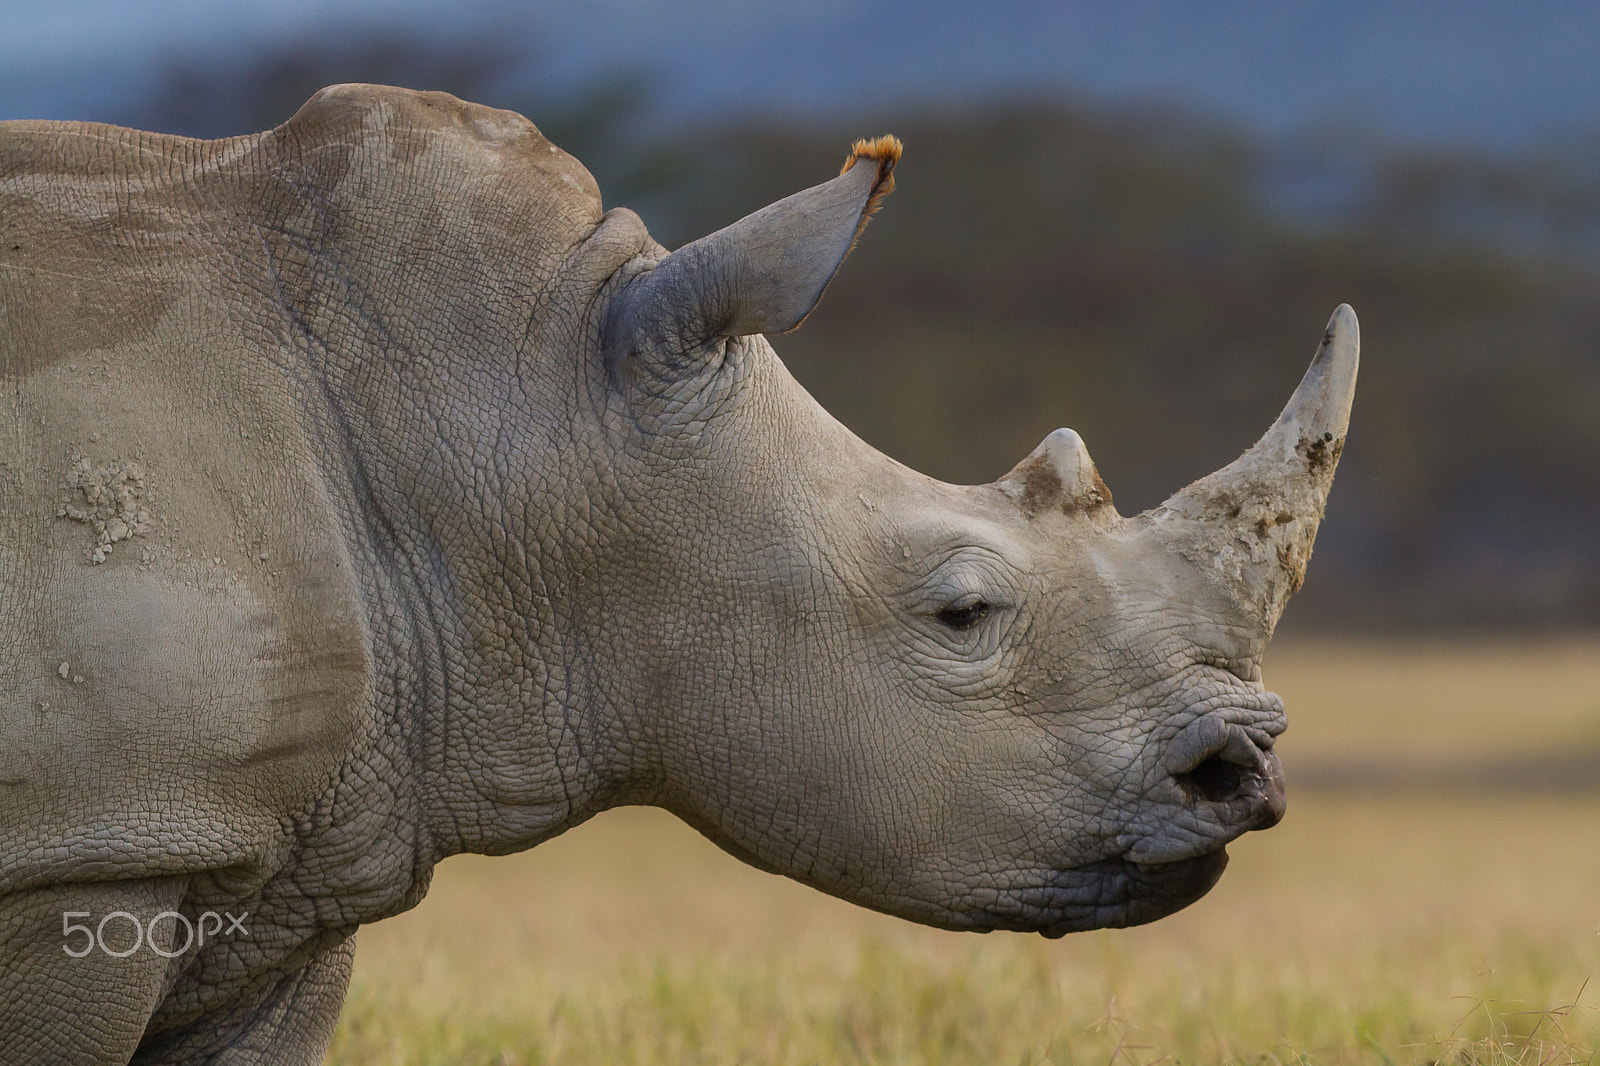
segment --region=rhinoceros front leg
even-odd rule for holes
[[[300,969],[284,977],[261,999],[221,1013],[211,1013],[181,1030],[162,1034],[139,1048],[131,1063],[138,1066],[310,1066],[320,1063],[332,1038],[346,992],[353,961],[355,938],[353,934],[313,955]]]
[[[151,916],[177,908],[186,886],[182,877],[148,881],[69,884],[0,896],[0,1062],[56,1066],[125,1063],[134,1055],[148,1021],[165,994],[170,973],[183,962],[149,950],[142,942],[133,951],[133,921],[119,915]]]

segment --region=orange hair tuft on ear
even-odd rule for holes
[[[841,174],[851,169],[859,158],[870,158],[891,168],[900,159],[903,152],[903,144],[895,135],[887,134],[876,138],[857,140],[852,147],[851,154],[842,168]]]
[[[840,173],[845,173],[851,170],[859,160],[866,159],[873,161],[877,168],[877,176],[856,228],[851,244],[852,248],[870,218],[879,208],[883,199],[895,189],[895,181],[893,171],[903,152],[903,143],[895,135],[886,134],[876,138],[856,140]]]

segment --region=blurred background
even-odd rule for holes
[[[835,415],[892,456],[947,481],[992,481],[1059,424],[1082,432],[1124,514],[1147,508],[1252,444],[1291,393],[1335,305],[1348,300],[1361,316],[1364,361],[1351,431],[1306,587],[1288,611],[1266,673],[1290,706],[1290,816],[1279,830],[1235,844],[1236,867],[1205,901],[1144,931],[1073,936],[1058,944],[917,930],[738,866],[659,812],[622,811],[523,857],[447,862],[425,907],[367,931],[334,1062],[973,1061],[1597,1062],[1600,959],[1600,63],[1600,4],[1321,0],[985,0],[559,0],[527,5],[481,0],[0,0],[0,118],[93,119],[207,138],[277,125],[323,84],[366,80],[439,90],[524,113],[592,170],[609,206],[633,206],[671,248],[835,173],[854,138],[894,131],[906,144],[897,190],[805,327],[773,342],[794,373]]]
[[[1286,618],[1285,632],[1543,630],[1600,625],[1600,65],[1600,7],[1585,3],[1183,2],[732,0],[557,0],[542,4],[280,0],[6,0],[0,7],[0,116],[93,119],[210,138],[275,126],[324,83],[365,80],[440,90],[522,112],[591,168],[609,205],[633,206],[669,248],[834,172],[853,138],[892,130],[908,145],[897,193],[805,329],[776,343],[797,376],[857,433],[910,465],[950,481],[991,481],[1059,424],[1082,432],[1125,514],[1142,509],[1244,450],[1286,400],[1334,305],[1348,300],[1362,317],[1365,357],[1355,420],[1308,586]]]

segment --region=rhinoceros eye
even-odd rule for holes
[[[937,617],[942,624],[952,629],[960,631],[971,629],[988,617],[991,611],[991,605],[982,599],[974,599],[948,606],[938,612]]]

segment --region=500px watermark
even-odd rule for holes
[[[81,933],[84,939],[76,945],[70,942],[63,945],[65,954],[80,959],[97,948],[106,955],[121,958],[131,955],[143,945],[162,957],[174,958],[190,950],[204,947],[207,937],[215,940],[234,935],[250,936],[243,923],[250,913],[243,913],[237,917],[228,912],[205,911],[194,923],[184,915],[174,911],[162,911],[143,923],[133,913],[118,910],[104,915],[94,927],[74,922],[77,918],[93,919],[91,911],[63,912],[63,938],[70,938]],[[115,949],[106,945],[105,929],[115,919],[121,924],[112,926],[114,932],[124,925],[132,928],[132,946]],[[186,934],[181,946],[163,947],[157,937],[157,924],[168,919],[173,921],[173,941],[176,946],[176,931],[180,925]]]

